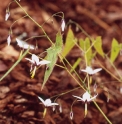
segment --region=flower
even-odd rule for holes
[[[39,61],[39,58],[34,54],[32,54],[32,59],[26,58],[25,59],[31,62],[31,66],[30,71],[32,71],[32,73],[31,77],[33,78],[34,77],[37,66],[42,65],[44,65],[50,63],[50,61],[45,60]],[[33,68],[33,66],[34,66],[34,67]]]
[[[70,114],[70,118],[72,121],[73,117],[73,111],[71,111]]]
[[[77,96],[73,95],[73,97],[75,97],[79,100],[77,101],[81,101],[85,103],[85,117],[87,114],[87,102],[90,102],[96,98],[98,94],[93,97],[90,98],[90,94],[86,91],[83,95],[82,97]]]
[[[65,27],[65,23],[64,19],[62,19],[61,30],[64,31]]]
[[[8,47],[10,45],[11,39],[10,34],[7,39]]]
[[[58,103],[52,103],[50,99],[43,100],[42,98],[38,96],[39,100],[42,102],[45,107],[43,114],[43,119],[45,116],[47,111],[47,107],[48,107],[52,106],[54,109],[55,110],[54,106],[59,105]]]
[[[31,48],[29,49],[34,49],[35,47],[34,46],[27,43],[17,38],[16,39],[17,43],[19,47],[26,49]]]
[[[43,100],[42,98],[38,96],[39,100],[42,102],[45,107],[55,106],[56,105],[60,105],[57,103],[52,103],[50,99]]]
[[[90,94],[86,91],[83,95],[82,98],[78,96],[73,95],[73,97],[75,97],[79,99],[78,101],[89,102],[93,100],[97,97],[98,94],[93,97],[90,98]]]
[[[47,64],[51,62],[46,60],[39,61],[38,55],[37,57],[35,54],[32,54],[32,59],[24,58],[29,61],[36,66],[41,65]]]
[[[6,10],[5,21],[7,21],[10,15],[10,13],[11,12],[7,11]]]
[[[86,69],[81,69],[81,71],[88,73],[90,75],[92,75],[102,70],[102,68],[94,69],[94,70],[89,66],[87,66]]]

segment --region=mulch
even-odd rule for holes
[[[45,116],[43,119],[43,114],[44,108],[37,96],[39,96],[45,99],[50,98],[55,101],[56,95],[67,92],[79,86],[78,85],[73,78],[69,75],[67,71],[57,66],[54,68],[53,72],[50,77],[43,90],[41,91],[42,84],[45,70],[45,66],[42,66],[36,73],[35,77],[31,80],[30,73],[30,63],[29,64],[24,58],[0,83],[0,124],[107,124],[107,122],[103,116],[95,106],[92,101],[88,106],[88,114],[84,119],[84,104],[80,102],[75,102],[72,109],[73,113],[73,120],[70,119],[71,105],[75,99],[71,95],[80,95],[84,93],[83,89],[78,89],[60,96],[57,101],[60,105],[54,112],[51,107],[48,108]],[[72,20],[78,23],[90,36],[95,38],[98,36],[102,37],[103,48],[105,53],[107,53],[110,51],[112,39],[116,38],[120,44],[122,41],[122,0],[93,0],[95,1],[87,0],[56,0],[35,0],[31,1],[27,0],[21,0],[20,3],[30,16],[40,24],[42,24],[46,21],[45,25],[43,27],[46,32],[51,39],[55,42],[55,38],[56,34],[60,27],[62,21],[60,17],[49,18],[54,14],[58,12],[63,12],[64,16],[67,26],[63,34],[64,43],[69,25],[77,38],[83,38],[87,37],[80,31],[77,31],[75,25],[68,24],[69,20]],[[23,40],[35,36],[39,36],[43,35],[42,30],[27,17],[23,18],[20,18],[26,15],[21,8],[13,1],[9,8],[11,14],[8,20],[9,21],[5,21],[5,15],[6,9],[11,1],[12,0],[1,0],[0,5],[0,28],[0,77],[17,61],[21,50],[17,45],[16,40],[17,37],[21,37]],[[122,124],[122,96],[122,89],[121,80],[119,81],[113,77],[104,70],[102,70],[99,74],[93,76],[93,80],[97,83],[97,90],[98,96],[96,101],[105,114],[111,121],[114,124]],[[45,54],[41,54],[52,45],[45,37],[39,37],[37,38],[33,38],[28,41],[30,44],[37,45],[38,49],[29,51],[37,55],[39,55],[43,58]],[[118,75],[107,59],[103,59],[98,56],[99,60],[95,59],[93,63],[93,67],[99,67],[99,62],[106,68],[114,75],[117,76]],[[73,48],[67,56],[67,60],[73,65],[77,58],[81,56],[80,52],[77,48]],[[116,60],[114,64],[118,70],[119,74],[122,75],[122,63],[121,54]],[[83,61],[76,69],[82,79],[86,75],[78,70],[85,67],[85,62]],[[7,46],[7,39],[10,29],[11,24],[13,33],[11,36],[12,41],[10,46]],[[92,85],[91,89],[94,93],[94,85]],[[73,75],[77,80],[77,77],[74,73]],[[60,107],[62,107],[62,112],[60,112]],[[61,64],[59,60],[57,64]],[[30,58],[30,55],[25,56]],[[67,65],[68,69],[71,68]],[[19,20],[15,22],[18,18]],[[50,20],[46,20],[50,18]]]

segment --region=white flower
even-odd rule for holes
[[[75,97],[79,99],[78,101],[89,102],[93,100],[97,97],[98,94],[91,98],[90,99],[90,94],[86,91],[83,95],[82,97],[77,96],[73,95],[73,97]]]
[[[32,59],[24,58],[29,61],[36,66],[43,65],[50,63],[50,61],[45,60],[39,61],[38,55],[37,57],[35,54],[32,54]]]
[[[90,98],[90,94],[86,91],[83,95],[82,97],[77,96],[73,95],[73,97],[75,97],[79,100],[77,101],[81,101],[85,102],[85,117],[87,114],[87,102],[90,102],[96,98],[98,94],[93,97]]]
[[[17,38],[16,39],[17,43],[19,47],[26,49],[31,48],[29,49],[34,49],[35,47],[34,46],[27,43]]]
[[[50,61],[45,60],[39,61],[39,58],[34,54],[32,54],[32,59],[26,58],[25,59],[31,62],[31,66],[30,71],[32,71],[31,74],[32,74],[31,77],[32,79],[34,77],[36,69],[37,69],[37,66],[42,65],[44,65],[50,63]]]
[[[42,102],[45,107],[53,106],[58,105],[60,104],[57,103],[52,103],[50,99],[43,100],[41,97],[38,97],[41,102]]]
[[[10,34],[7,39],[8,47],[10,45],[11,39]]]
[[[10,12],[7,11],[5,17],[5,21],[7,21],[10,15]]]
[[[94,71],[91,67],[87,66],[86,69],[81,69],[81,71],[88,73],[90,75],[92,75],[102,70],[102,68],[94,69]]]
[[[65,23],[64,19],[62,19],[61,30],[64,31],[65,27]]]

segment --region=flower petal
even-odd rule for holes
[[[36,63],[38,66],[39,60],[38,56],[34,55],[36,54],[32,54],[32,61]]]
[[[35,47],[34,46],[27,43],[17,38],[16,39],[17,43],[19,47],[26,49],[30,48],[31,49],[35,49]]]
[[[23,48],[26,49],[31,48],[29,49],[34,49],[34,46],[27,44],[23,44]]]
[[[59,107],[59,112],[62,113],[62,108],[61,103]]]
[[[93,70],[93,74],[94,74],[102,70],[102,68],[98,68],[98,69]]]
[[[28,58],[24,58],[27,60],[31,62],[32,63],[34,63],[33,60],[32,60]]]
[[[63,32],[65,28],[65,22],[63,18],[62,21],[61,28]]]
[[[10,45],[11,39],[10,34],[7,39],[8,47]]]
[[[45,105],[45,102],[42,98],[38,96],[39,100]]]
[[[10,12],[6,12],[5,19],[5,21],[7,21],[10,15]]]
[[[56,107],[54,105],[53,107],[53,111],[55,111]]]
[[[81,98],[81,97],[73,95],[73,97],[75,97],[79,99],[81,101],[85,102],[84,99]]]
[[[82,69],[80,70],[87,73],[88,72],[84,69]]]
[[[50,61],[44,60],[41,61],[37,64],[40,65],[44,65],[50,63]]]
[[[96,95],[89,99],[91,100],[87,101],[89,102],[95,99],[98,95],[99,94]]]
[[[51,106],[60,105],[58,103],[51,103],[46,106]]]

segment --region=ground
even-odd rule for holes
[[[88,112],[86,117],[84,119],[84,103],[80,102],[75,102],[73,106],[73,120],[70,119],[71,105],[75,99],[71,95],[80,95],[85,92],[81,88],[77,88],[78,86],[74,79],[70,76],[68,72],[62,68],[56,66],[53,71],[43,90],[41,90],[44,75],[45,67],[46,66],[42,66],[36,73],[35,77],[31,80],[30,73],[30,63],[23,58],[21,62],[0,82],[0,124],[68,124],[107,124],[107,121],[92,102],[88,104]],[[105,53],[109,53],[110,51],[112,39],[115,38],[120,44],[122,41],[122,36],[121,38],[122,30],[122,0],[105,0],[107,1],[99,0],[69,0],[71,1],[65,0],[35,0],[31,1],[27,0],[18,1],[33,19],[37,21],[41,25],[46,22],[43,27],[46,32],[51,39],[54,43],[56,34],[60,28],[62,20],[60,17],[54,16],[51,18],[52,15],[58,12],[63,12],[65,21],[67,25],[63,34],[63,41],[65,42],[67,32],[69,25],[74,33],[75,37],[79,38],[83,38],[87,37],[80,31],[77,31],[75,25],[68,24],[69,20],[72,20],[79,24],[90,36],[95,38],[98,36],[102,37],[103,48]],[[20,53],[21,49],[18,47],[15,39],[18,37],[24,40],[31,37],[44,35],[43,34],[42,30],[30,19],[28,17],[20,18],[26,15],[23,10],[14,2],[9,5],[12,0],[1,0],[0,7],[0,28],[0,77],[2,77],[9,68],[18,60]],[[118,74],[111,65],[109,61],[98,56],[98,60],[95,59],[93,63],[93,67],[99,67],[99,65],[104,68],[108,69],[111,73],[111,75],[103,69],[103,70],[93,77],[93,80],[95,80],[97,85],[97,90],[98,96],[96,102],[105,114],[110,120],[114,124],[122,124],[122,117],[122,96],[121,86],[122,65],[121,52],[119,56],[114,63],[118,71]],[[32,53],[39,55],[43,58],[46,55],[43,52],[47,50],[52,44],[46,38],[38,37],[29,40],[29,44],[30,43],[38,47],[36,50],[31,50]],[[41,103],[38,98],[39,96],[45,99],[50,98],[55,99],[56,95],[70,91],[75,88],[78,89],[58,97],[57,102],[61,105],[53,112],[51,107],[47,108],[47,112],[44,118],[43,117],[44,106]],[[81,56],[80,52],[75,46],[71,51],[66,57],[68,61],[72,64],[76,61],[77,58]],[[75,69],[79,74],[81,78],[85,77],[85,73],[79,72],[81,68],[85,68],[85,62],[83,62]],[[10,31],[10,27],[12,28],[11,43],[9,47],[7,44],[7,38]],[[9,20],[5,21],[6,8],[9,6],[10,14]],[[91,90],[94,91],[94,84]],[[62,112],[60,112],[60,107],[62,107]],[[59,60],[58,62],[59,66],[61,63]],[[119,72],[120,77],[121,78],[117,77]],[[76,78],[77,80],[77,75],[73,74]],[[30,55],[25,56],[30,58]],[[71,68],[67,65],[69,70]],[[15,22],[18,18],[19,20]],[[50,20],[46,20],[50,18]],[[115,75],[117,78],[116,80]]]

